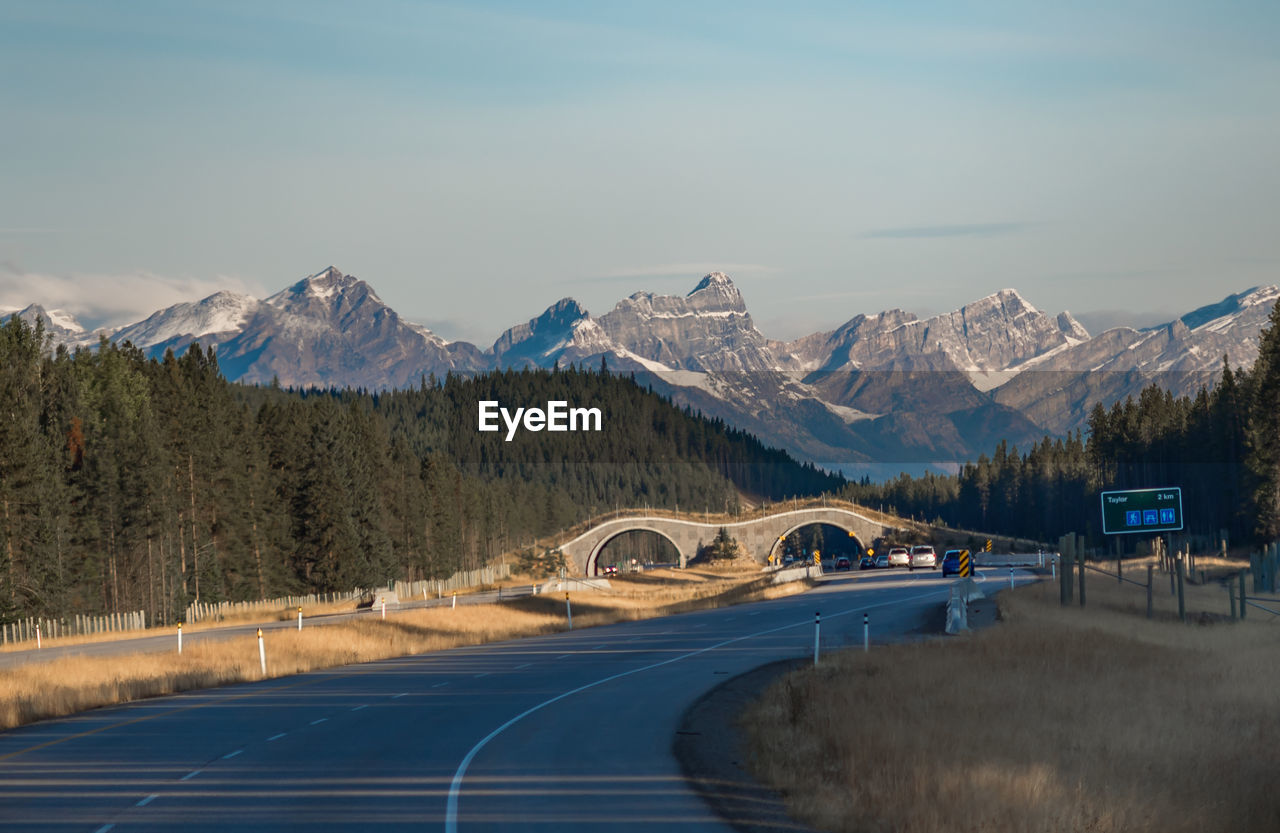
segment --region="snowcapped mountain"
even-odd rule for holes
[[[1082,427],[1094,402],[1108,404],[1134,395],[1153,382],[1177,395],[1194,395],[1201,386],[1210,387],[1220,377],[1224,359],[1234,368],[1251,366],[1258,355],[1258,337],[1280,295],[1280,287],[1256,287],[1193,311],[1170,323],[1146,329],[1116,328],[1089,339],[1023,362],[1017,375],[994,392],[995,400],[1021,411],[1048,431],[1059,433]]]
[[[716,271],[702,278],[686,296],[636,292],[596,318],[570,297],[558,301],[537,317],[508,329],[485,351],[465,342],[447,342],[419,324],[405,321],[363,281],[330,266],[263,300],[228,292],[161,310],[108,336],[117,341],[129,341],[156,357],[196,342],[215,349],[226,377],[251,383],[379,389],[416,385],[424,376],[576,363],[633,373],[644,384],[815,462],[854,474],[872,464],[953,464],[989,451],[1001,438],[1020,445],[1082,426],[1094,402],[1111,403],[1154,382],[1182,395],[1217,380],[1224,354],[1233,367],[1251,365],[1257,354],[1259,334],[1280,294],[1276,287],[1253,288],[1149,330],[1114,329],[1092,337],[1069,313],[1045,314],[1009,288],[952,311],[923,319],[901,310],[856,315],[839,328],[788,342],[769,341],[756,329],[743,297],[728,275]],[[29,322],[41,317],[57,343],[93,345],[99,335],[88,333],[70,316],[33,305],[16,312]]]
[[[612,341],[634,355],[672,370],[758,372],[776,369],[777,363],[764,338],[754,326],[741,295],[728,276],[719,271],[704,277],[686,297],[639,292],[619,302],[613,310],[598,319],[599,326]]]
[[[257,311],[260,303],[257,299],[227,291],[222,291],[197,302],[178,304],[156,312],[143,321],[122,328],[113,334],[113,340],[122,342],[127,341],[140,348],[183,349],[195,340],[219,342],[223,336],[240,332]]]
[[[65,344],[69,346],[96,343],[97,334],[88,332],[70,313],[60,309],[47,310],[41,305],[33,303],[24,308],[0,307],[0,320],[6,321],[15,314],[30,325],[35,326],[38,321],[42,321],[45,331],[53,340],[54,344]]]

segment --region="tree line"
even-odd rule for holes
[[[1211,389],[1201,388],[1194,396],[1176,397],[1154,384],[1107,409],[1100,402],[1092,407],[1085,435],[1078,431],[1065,438],[1046,438],[1023,452],[1001,441],[993,453],[963,465],[955,475],[929,473],[916,478],[905,474],[885,483],[853,482],[843,489],[844,497],[870,505],[881,503],[900,512],[952,526],[1051,541],[1069,532],[1085,535],[1095,545],[1102,545],[1100,491],[1181,486],[1185,532],[1217,540],[1224,530],[1229,542],[1270,542],[1280,537],[1280,302],[1261,331],[1259,356],[1252,369],[1232,369],[1224,358],[1220,379]]]
[[[721,422],[681,408],[624,376],[576,367],[425,379],[410,391],[290,390],[232,384],[220,373],[215,352],[193,345],[181,355],[150,359],[134,346],[103,341],[94,349],[52,349],[40,323],[33,327],[13,315],[0,331],[0,619],[145,609],[154,621],[175,622],[190,601],[214,602],[369,587],[394,579],[440,578],[529,545],[538,538],[610,509],[639,506],[733,511],[742,492],[774,499],[836,490],[844,481],[794,459]],[[603,431],[585,433],[523,432],[507,443],[504,433],[477,432],[477,402],[483,398],[526,407],[558,400],[603,410]]]

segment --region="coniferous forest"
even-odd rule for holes
[[[705,419],[601,367],[492,373],[469,378],[424,379],[418,388],[393,392],[295,391],[231,384],[220,374],[215,355],[195,345],[179,357],[150,360],[134,347],[103,342],[95,350],[50,351],[43,333],[14,316],[0,330],[0,619],[146,609],[154,621],[171,623],[190,601],[216,602],[375,586],[393,579],[437,578],[474,567],[603,511],[643,505],[701,511],[734,510],[740,493],[773,499],[835,491],[844,481],[797,461],[716,420]],[[539,406],[553,399],[603,411],[603,431],[587,433],[520,432],[514,439],[477,430],[477,402],[491,399],[511,408]]]
[[[1087,436],[1078,432],[1064,439],[1045,439],[1024,452],[1001,443],[991,455],[963,465],[956,475],[901,476],[882,485],[864,481],[846,485],[844,496],[871,505],[881,504],[929,521],[940,520],[950,526],[1049,541],[1069,532],[1085,535],[1094,547],[1109,546],[1101,534],[1100,491],[1181,486],[1185,532],[1217,542],[1224,531],[1232,545],[1270,542],[1280,538],[1280,307],[1278,303],[1260,337],[1260,356],[1251,370],[1232,370],[1224,360],[1220,381],[1210,390],[1202,389],[1193,397],[1176,398],[1154,385],[1108,409],[1096,404],[1090,414]]]

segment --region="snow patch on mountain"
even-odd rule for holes
[[[123,328],[115,334],[114,340],[131,342],[136,346],[143,348],[177,339],[195,340],[214,335],[223,335],[241,331],[257,310],[260,303],[257,299],[228,291],[222,291],[194,303],[181,303],[156,312],[143,321]]]

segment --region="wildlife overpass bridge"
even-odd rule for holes
[[[894,532],[898,528],[872,519],[853,510],[836,506],[803,508],[776,512],[756,519],[733,522],[703,522],[643,514],[616,518],[601,522],[559,547],[566,558],[570,572],[587,576],[596,574],[598,556],[608,542],[622,533],[640,530],[652,532],[666,538],[677,549],[682,567],[695,556],[699,545],[710,543],[723,526],[762,566],[776,553],[782,539],[801,527],[819,523],[841,528],[856,539],[864,550],[876,539]]]

